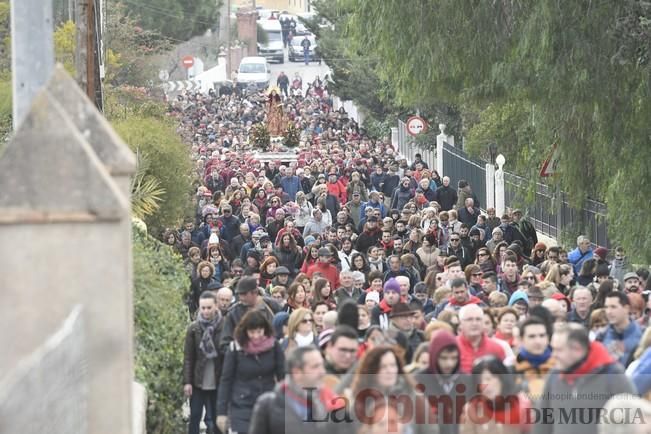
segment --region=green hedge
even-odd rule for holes
[[[182,385],[183,344],[188,321],[187,311],[182,298],[189,282],[180,257],[158,241],[134,228],[133,244],[134,278],[135,348],[136,355],[135,372],[137,380],[146,386],[149,402],[147,412],[147,433],[152,434],[176,434],[186,431],[181,412],[184,399]]]
[[[190,200],[191,178],[192,166],[188,149],[176,132],[173,121],[144,115],[135,115],[125,119],[119,120],[113,123],[113,127],[133,151],[138,150],[146,156],[149,163],[148,174],[160,182],[160,187],[165,190],[160,207],[157,212],[145,219],[151,234],[158,237],[167,227],[180,227],[183,216],[191,210]]]

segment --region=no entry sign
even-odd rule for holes
[[[189,69],[193,67],[194,63],[194,57],[192,56],[184,56],[181,61],[182,65],[184,68]]]
[[[427,123],[424,119],[419,116],[413,116],[408,119],[406,123],[407,131],[410,135],[415,136],[424,132],[427,131]]]

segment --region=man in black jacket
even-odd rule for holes
[[[275,313],[280,312],[280,307],[277,302],[270,298],[260,296],[257,279],[251,276],[244,276],[239,281],[236,288],[236,292],[239,300],[229,311],[224,320],[223,330],[221,340],[219,346],[222,352],[225,353],[229,344],[233,339],[235,329],[240,320],[249,309],[261,309],[271,324]]]
[[[259,434],[295,434],[332,432],[333,425],[327,422],[331,417],[334,393],[322,383],[326,373],[322,356],[317,348],[311,345],[304,347],[298,347],[289,353],[286,360],[287,372],[285,381],[279,383],[273,391],[264,393],[257,401],[253,411],[249,432]]]
[[[184,391],[185,395],[190,398],[190,411],[189,434],[199,434],[199,424],[205,407],[205,414],[204,421],[207,427],[207,434],[213,434],[215,427],[216,413],[217,384],[220,377],[222,359],[223,353],[218,351],[219,338],[223,324],[223,319],[219,312],[215,293],[206,290],[199,298],[199,313],[196,320],[188,327],[185,340],[183,373]]]
[[[443,180],[443,185],[436,190],[436,200],[441,206],[441,210],[445,211],[449,211],[455,206],[458,199],[457,191],[454,188],[450,187],[450,178],[444,175]]]

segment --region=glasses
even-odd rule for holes
[[[300,322],[303,324],[312,323],[313,321],[313,319],[311,318],[305,318]]]
[[[489,256],[489,254],[485,252],[481,252],[477,254],[479,255],[477,256],[482,257]]]
[[[460,239],[450,239],[450,242],[456,242],[460,241]]]
[[[483,273],[479,272],[480,273],[472,273],[472,276],[475,277],[479,277],[483,276]]]

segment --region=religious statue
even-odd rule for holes
[[[267,102],[267,125],[270,136],[275,137],[282,136],[284,132],[286,124],[282,101],[279,93],[276,89],[272,89],[269,94]]]

